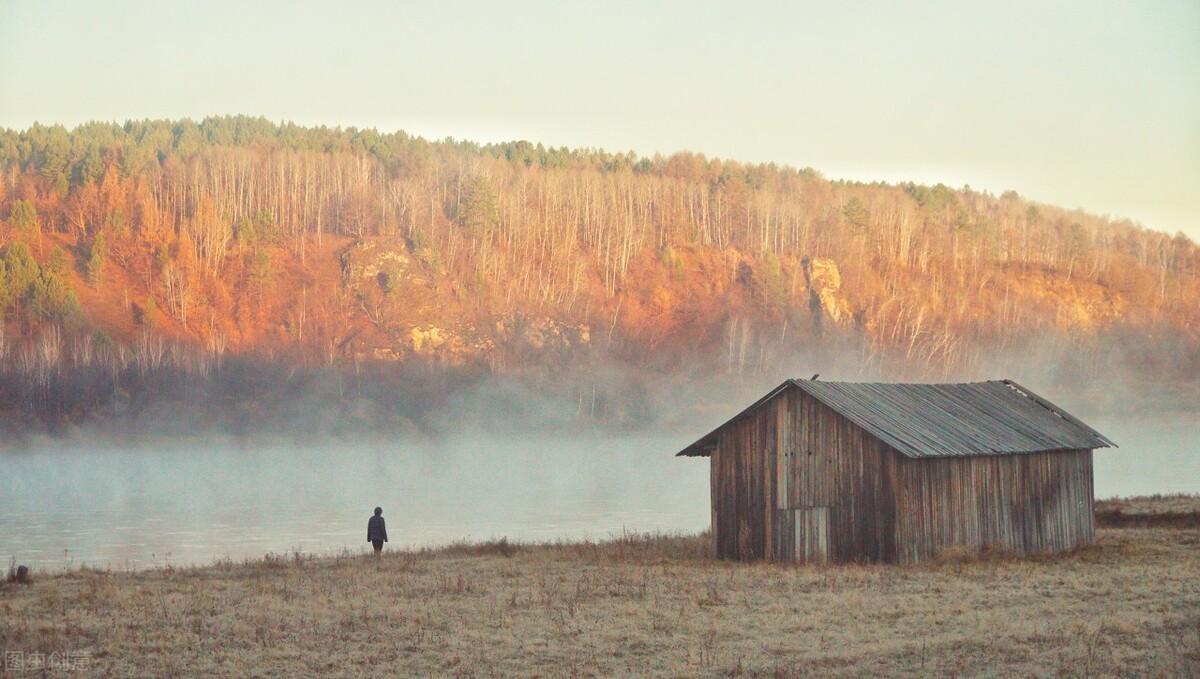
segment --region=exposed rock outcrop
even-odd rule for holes
[[[852,314],[850,304],[840,293],[842,283],[838,266],[834,260],[821,258],[804,258],[802,262],[806,283],[809,290],[809,307],[814,316],[814,322],[820,325],[825,316],[835,323],[843,323],[852,320]]]
[[[396,238],[365,238],[356,242],[343,253],[342,258],[343,273],[347,286],[357,290],[373,282],[386,291],[394,288],[404,281],[419,284],[425,283],[420,266],[414,266],[413,258],[408,254],[404,240]]]
[[[576,325],[568,325],[547,317],[536,317],[532,318],[520,315],[511,315],[496,321],[495,327],[497,340],[515,349],[548,350],[564,350],[588,345],[591,339],[589,326],[584,324]]]

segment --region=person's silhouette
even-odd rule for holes
[[[367,530],[367,539],[373,546],[375,554],[381,553],[384,543],[388,541],[385,522],[382,516],[382,508],[376,507],[374,511],[374,516],[369,518]]]

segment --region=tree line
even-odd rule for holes
[[[305,127],[242,115],[191,120],[152,120],[0,130],[0,246],[5,261],[0,300],[9,338],[34,343],[40,327],[51,323],[78,335],[82,317],[126,347],[149,331],[214,354],[231,349],[271,353],[284,344],[299,345],[317,362],[352,360],[355,342],[398,343],[417,320],[422,300],[467,325],[484,326],[514,311],[588,325],[614,351],[633,361],[674,354],[680,345],[718,357],[727,370],[770,369],[776,357],[835,331],[854,339],[865,362],[885,356],[942,371],[978,367],[989,353],[1048,336],[1065,348],[1086,338],[1137,336],[1138,328],[1162,328],[1194,345],[1200,322],[1200,250],[1189,238],[1152,231],[1138,224],[960,187],[830,181],[813,169],[742,163],[687,152],[651,157],[594,149],[551,148],[525,141],[489,145],[351,128]],[[373,240],[397,243],[416,262],[430,293],[382,282],[378,303],[331,273],[349,245]],[[836,262],[845,312],[833,323],[815,299],[806,261]]]

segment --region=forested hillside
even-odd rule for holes
[[[1200,377],[1200,249],[1191,241],[1130,223],[965,188],[830,182],[815,170],[717,160],[691,153],[649,158],[591,149],[546,148],[527,142],[487,145],[351,129],[307,128],[244,117],[0,130],[0,372],[0,402],[12,421],[31,416],[48,426],[116,414],[151,417],[164,394],[209,409],[215,400],[235,403],[243,421],[302,375],[340,404],[327,414],[332,421],[348,412],[410,425],[423,393],[444,404],[456,380],[537,375],[584,416],[624,417],[641,406],[617,403],[635,378],[613,378],[614,365],[650,382],[681,376],[777,376],[801,366],[837,364],[843,376],[946,378],[995,377],[998,367],[1037,363],[1063,383],[1090,385],[1114,376],[1185,389]]]

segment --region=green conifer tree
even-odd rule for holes
[[[92,245],[90,256],[87,265],[89,279],[94,287],[99,287],[102,279],[105,265],[107,261],[108,249],[107,243],[102,231],[96,237]]]

